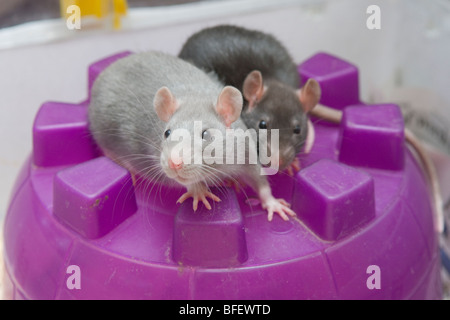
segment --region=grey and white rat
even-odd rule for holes
[[[208,200],[221,201],[208,187],[220,184],[223,179],[241,179],[257,192],[263,208],[268,211],[268,219],[272,220],[273,214],[277,213],[285,220],[295,215],[285,200],[274,198],[266,176],[261,175],[259,163],[238,164],[231,158],[236,156],[224,153],[220,161],[209,161],[204,157],[206,148],[211,145],[220,134],[225,137],[229,129],[248,129],[240,118],[243,102],[243,97],[239,90],[231,86],[226,86],[212,79],[204,72],[191,64],[176,57],[160,52],[147,52],[128,56],[114,63],[102,72],[93,85],[89,111],[89,124],[92,135],[104,153],[125,167],[134,175],[138,175],[149,180],[164,180],[170,178],[187,188],[187,192],[177,201],[181,203],[192,196],[194,212],[200,200],[208,209],[212,209]],[[256,144],[237,142],[236,150],[244,148],[251,153]],[[225,151],[225,140],[221,140],[222,146]],[[190,139],[180,139],[178,138],[186,136]]]
[[[319,102],[321,93],[319,84],[313,79],[307,82],[303,88],[299,90],[300,80],[296,65],[286,49],[276,38],[269,34],[236,26],[226,25],[222,25],[204,29],[193,35],[186,41],[179,54],[180,58],[190,62],[214,76],[218,77],[223,84],[233,86],[241,90],[245,99],[244,109],[241,116],[248,127],[257,130],[268,129],[268,141],[271,141],[270,134],[272,129],[279,129],[279,152],[272,150],[270,158],[272,165],[277,167],[281,170],[292,167],[298,171],[298,161],[296,156],[303,148],[308,134],[307,113]]]

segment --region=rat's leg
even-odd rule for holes
[[[193,197],[193,210],[196,211],[198,207],[198,202],[201,201],[205,206],[209,210],[211,210],[211,206],[207,199],[207,197],[217,202],[222,201],[217,196],[210,192],[209,188],[203,183],[190,184],[192,185],[187,186],[187,192],[182,195],[177,201],[177,203],[183,203],[187,199]]]
[[[296,216],[295,212],[290,209],[290,204],[283,199],[276,199],[272,194],[271,188],[268,181],[266,176],[262,175],[261,168],[259,165],[246,166],[247,172],[243,173],[243,175],[246,179],[247,184],[251,186],[257,192],[263,209],[267,210],[268,214],[268,220],[272,221],[274,213],[279,214],[282,219],[286,221],[289,220],[289,216],[294,217]]]

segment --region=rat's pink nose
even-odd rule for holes
[[[171,169],[178,170],[182,168],[183,166],[183,162],[181,158],[170,158],[168,162],[169,162],[169,166]]]

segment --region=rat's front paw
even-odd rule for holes
[[[207,199],[207,197],[213,200],[214,201],[219,202],[222,200],[212,193],[205,187],[203,188],[197,188],[190,190],[189,190],[180,197],[177,201],[177,203],[182,203],[187,199],[192,197],[193,199],[193,210],[195,211],[197,210],[199,201],[201,201],[205,206],[208,210],[211,210],[211,206]]]
[[[287,167],[287,171],[290,176],[294,176],[294,174],[301,170],[300,161],[297,157],[295,157],[291,164]]]
[[[263,203],[262,202],[262,207],[268,211],[268,221],[272,221],[274,212],[278,213],[283,220],[288,221],[289,219],[288,215],[289,216],[294,217],[296,216],[295,212],[290,209],[290,205],[283,199],[276,199],[272,197]]]
[[[228,179],[228,178],[224,180],[223,184],[225,187],[232,188],[238,193],[241,191],[241,186],[240,182],[236,179]]]

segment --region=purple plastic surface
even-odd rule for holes
[[[74,164],[89,160],[98,156],[98,150],[91,137],[88,127],[87,116],[88,104],[75,105],[71,104],[52,102],[48,102],[43,105],[36,116],[33,128],[33,148],[34,164],[41,167],[47,167]]]
[[[245,262],[248,257],[245,236],[244,222],[236,196],[231,190],[227,189],[220,196],[224,199],[219,203],[214,203],[214,211],[208,210],[202,205],[194,215],[191,205],[181,207],[174,220],[173,257],[174,261],[186,266],[218,267],[222,267],[226,266],[231,267],[238,266]],[[211,189],[217,195],[221,190]],[[187,203],[192,205],[192,198]],[[209,245],[204,245],[206,240]]]
[[[322,121],[315,122],[316,141],[310,153],[299,155],[302,168],[293,178],[283,172],[269,178],[275,195],[289,201],[299,217],[286,222],[276,215],[271,223],[267,221],[267,215],[247,188],[238,192],[230,188],[214,189],[222,200],[209,211],[202,206],[194,214],[191,200],[177,206],[176,201],[185,190],[181,188],[147,184],[137,179],[133,182],[128,172],[100,154],[87,133],[86,102],[79,105],[51,103],[42,106],[33,128],[34,150],[17,179],[5,223],[5,263],[12,289],[9,293],[12,299],[441,299],[441,293],[437,239],[433,226],[432,209],[425,177],[415,159],[405,146],[401,132],[404,128],[397,105],[362,106],[358,96],[358,71],[353,65],[321,52],[298,66],[304,80],[311,77],[322,83],[323,103],[344,110],[343,124],[331,127]],[[90,86],[103,68],[130,52],[110,57],[89,67]],[[77,266],[81,272],[81,289],[67,286],[69,266]],[[368,288],[369,266],[379,266],[381,289]]]
[[[357,228],[371,221],[375,217],[374,183],[372,177],[364,172],[327,159],[322,159],[298,173],[296,183],[296,196],[293,200],[293,210],[299,213],[299,218],[316,234],[324,240],[337,240],[349,234]]]
[[[404,138],[405,140],[403,118],[399,106],[390,104],[392,105],[385,105],[369,106],[365,105],[349,106],[344,109],[341,127],[339,146],[339,161],[350,165],[359,166],[368,166],[374,168],[393,170],[399,170],[403,168],[404,164]]]
[[[126,169],[118,166],[111,160],[105,157],[100,157],[73,167],[59,171],[55,176],[54,185],[53,213],[60,221],[78,232],[86,238],[93,239],[101,237],[109,232],[137,211],[137,208],[131,176]]]
[[[359,94],[359,84],[358,69],[352,64],[337,57],[324,53],[318,53],[306,61],[299,65],[298,70],[302,78],[302,86],[308,79],[313,78],[320,83],[321,88],[327,88],[322,93],[320,103],[333,108],[341,110],[347,106],[360,103]]]

